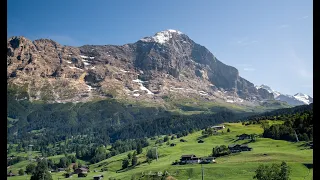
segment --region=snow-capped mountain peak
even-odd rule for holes
[[[306,97],[307,99],[308,95],[302,93],[298,93],[293,96],[302,97]]]
[[[266,90],[270,93],[273,93],[275,99],[280,101],[284,101],[291,105],[297,106],[295,105],[301,105],[313,103],[313,98],[307,95],[302,93],[298,93],[292,96],[293,95],[289,95],[283,94],[279,92],[274,90],[268,86],[263,84],[259,86],[254,86],[258,89],[262,88]]]
[[[254,86],[258,89],[260,89],[261,88],[267,90],[268,92],[273,94],[275,99],[276,98],[280,95],[281,95],[281,93],[270,88],[269,86],[263,84],[259,86]]]
[[[259,86],[254,86],[258,89],[262,88],[265,89],[266,89],[270,94],[273,90],[268,86],[263,84]]]
[[[169,41],[173,36],[173,34],[177,34],[179,35],[183,34],[183,33],[177,30],[169,29],[167,30],[161,31],[157,33],[153,36],[151,37],[147,37],[140,39],[141,41],[146,42],[156,42],[162,44],[163,44]]]
[[[302,93],[298,93],[293,96],[293,97],[300,101],[301,101],[305,104],[309,104],[313,102],[313,98],[308,95]]]

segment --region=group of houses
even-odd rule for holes
[[[90,172],[88,168],[84,166],[81,167],[74,170],[74,172],[70,173],[68,173],[64,176],[67,178],[71,178],[74,175],[76,174],[78,177],[86,177],[88,173],[89,172]],[[103,175],[96,175],[98,176],[94,176],[93,179],[96,180],[101,180],[103,179]],[[66,170],[64,168],[60,168],[59,170],[58,168],[58,171],[62,171]]]
[[[228,148],[232,154],[233,153],[245,151],[250,151],[253,149],[246,144],[238,145],[240,144],[237,144],[233,145],[229,145]]]
[[[89,169],[86,167],[81,167],[76,169],[75,168],[74,172],[66,173],[65,176],[66,178],[70,178],[74,175],[76,174],[78,177],[86,177],[88,172],[89,172]],[[57,170],[58,172],[65,171],[65,169],[63,168],[58,168]]]
[[[214,157],[196,157],[196,155],[192,154],[190,155],[182,155],[180,159],[180,164],[186,164],[203,163],[214,163],[216,162]],[[232,154],[233,153],[245,151],[250,151],[253,149],[246,144],[238,145],[240,144],[237,144],[233,145],[229,145],[228,148]]]
[[[182,155],[180,161],[181,164],[187,164],[202,163],[215,163],[215,161],[214,157],[196,157],[196,155],[192,154],[190,155]]]

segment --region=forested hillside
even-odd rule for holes
[[[296,141],[300,140],[305,141],[313,140],[313,104],[309,105],[304,105],[295,107],[276,110],[248,117],[247,116],[247,120],[251,123],[259,123],[263,125],[264,131],[263,136],[267,138],[287,140],[290,141]],[[264,124],[264,120],[275,120],[284,121],[284,124],[275,124],[271,126]]]
[[[247,114],[237,113],[225,108],[219,107],[215,108],[211,113],[205,113],[190,115],[184,115],[170,112],[160,107],[146,107],[135,104],[125,104],[112,99],[108,99],[83,103],[70,103],[48,104],[37,102],[31,102],[27,100],[18,100],[11,94],[15,92],[8,89],[8,104],[7,117],[8,127],[8,143],[18,144],[19,151],[26,150],[29,144],[33,144],[35,150],[41,150],[47,153],[51,153],[52,148],[48,148],[49,145],[53,145],[62,141],[67,141],[73,142],[78,145],[90,145],[94,148],[103,145],[107,146],[119,140],[123,140],[149,137],[162,134],[175,133],[183,133],[201,129],[208,126],[224,122],[235,122],[239,117]],[[68,152],[75,152],[76,147],[71,147],[57,150],[57,153]]]
[[[100,100],[83,103],[65,103],[47,104],[39,102],[31,102],[27,100],[18,100],[12,94],[16,92],[8,89],[8,112],[7,116],[8,128],[8,144],[14,144],[18,146],[8,145],[8,151],[24,152],[28,150],[28,145],[32,144],[34,150],[41,152],[43,156],[50,156],[67,153],[76,153],[77,158],[85,160],[94,163],[106,158],[131,150],[147,146],[146,137],[150,137],[167,134],[176,134],[180,137],[192,132],[206,128],[210,126],[226,122],[248,121],[252,123],[259,123],[263,124],[264,119],[286,121],[280,125],[264,126],[264,131],[263,136],[275,139],[280,139],[292,141],[296,140],[295,132],[300,140],[312,140],[313,136],[313,114],[312,110],[313,104],[283,109],[276,110],[256,115],[251,115],[254,113],[234,111],[223,107],[217,107],[212,111],[204,113],[188,115],[170,112],[161,107],[147,107],[132,103],[124,103],[111,99]],[[109,153],[103,154],[99,154],[99,146],[109,146]]]

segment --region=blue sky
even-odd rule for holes
[[[112,44],[119,45],[135,42],[143,37],[153,35],[159,31],[167,29],[176,29],[186,34],[197,43],[205,46],[223,63],[236,67],[239,71],[240,75],[256,85],[265,84],[278,91],[291,95],[300,92],[313,96],[313,5],[312,0],[226,0],[201,0],[197,1],[191,0],[164,0],[160,1],[140,0],[119,0],[115,1],[101,0],[88,1],[84,0],[58,0],[52,1],[30,0],[9,0],[8,5],[8,37],[15,35],[21,35],[34,40],[40,38],[50,38],[61,44],[77,46],[88,44]]]

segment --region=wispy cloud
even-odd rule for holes
[[[235,41],[234,40],[234,44],[236,44],[242,46],[246,46],[257,43],[259,42],[256,40],[249,40],[248,37],[243,37],[245,38],[240,38]]]
[[[238,66],[240,70],[241,69],[245,71],[255,71],[256,69],[250,64],[237,64],[237,68]]]
[[[243,68],[244,71],[255,71],[257,69],[253,68]]]
[[[304,16],[299,18],[297,19],[299,20],[306,19],[310,16]]]
[[[278,27],[281,29],[288,28],[290,26],[287,24],[283,24]]]
[[[313,77],[313,70],[311,69],[307,69],[305,62],[305,60],[299,57],[294,49],[291,49],[289,53],[290,57],[291,57],[290,61],[290,65],[293,70],[302,78],[307,79],[312,81]]]

